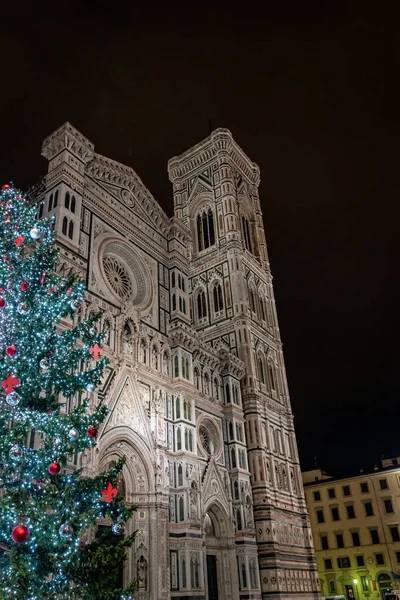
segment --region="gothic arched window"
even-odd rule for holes
[[[242,223],[243,231],[244,243],[245,247],[248,251],[253,252],[252,247],[251,234],[251,230],[249,221],[246,217],[242,216]]]
[[[255,313],[256,312],[255,297],[252,287],[250,287],[249,290],[249,298],[250,308],[253,313]]]
[[[255,589],[257,588],[256,571],[256,563],[254,558],[252,559],[251,559],[249,563],[250,579],[251,588]]]
[[[258,358],[258,365],[259,375],[259,379],[262,384],[265,384],[265,374],[264,361],[262,357],[260,355]]]
[[[232,448],[231,451],[231,468],[235,469],[237,465],[236,462],[236,453],[234,448]]]
[[[205,318],[207,317],[207,313],[206,298],[204,290],[201,289],[198,294],[197,297],[197,306],[198,320],[200,321]]]
[[[193,434],[191,430],[189,430],[188,439],[189,443],[188,447],[189,451],[193,451]]]
[[[191,587],[194,588],[198,588],[200,587],[199,582],[199,560],[196,554],[191,557]]]
[[[242,520],[241,511],[242,510],[238,509],[236,511],[236,521],[237,531],[241,531],[242,529]]]
[[[211,208],[207,209],[197,215],[196,223],[197,227],[197,234],[198,250],[199,252],[215,244],[215,240],[214,223],[213,214]]]
[[[68,225],[68,221],[67,217],[64,216],[62,223],[62,233],[63,235],[67,235]]]
[[[234,499],[239,499],[239,488],[238,481],[236,480],[234,480]]]
[[[68,233],[68,237],[71,239],[73,239],[74,225],[75,224],[71,221],[69,222]]]
[[[48,211],[51,211],[53,207],[53,194],[51,194],[49,199],[48,206]]]
[[[71,212],[74,213],[75,213],[76,205],[76,199],[74,195],[73,195],[71,199]]]
[[[225,397],[226,403],[230,403],[231,402],[230,389],[229,383],[226,383],[225,388]]]
[[[175,416],[177,420],[178,419],[180,418],[180,399],[178,396],[176,399],[176,412]]]
[[[174,360],[174,377],[177,378],[179,377],[179,360],[177,355],[175,355]]]
[[[268,363],[268,368],[269,382],[271,390],[276,391],[275,371],[271,363]]]
[[[183,469],[181,463],[178,467],[178,486],[182,486],[183,484]]]
[[[184,502],[183,497],[180,497],[179,502],[179,519],[180,521],[184,521]]]
[[[185,588],[186,588],[187,584],[186,573],[186,563],[185,559],[182,559],[181,565],[182,581],[182,587]]]
[[[59,193],[57,189],[55,192],[54,199],[53,209],[54,208],[56,208],[58,204],[58,199]]]
[[[68,211],[70,208],[70,193],[68,192],[66,192],[65,197],[65,202],[64,200],[65,207]]]
[[[174,293],[172,296],[172,310],[175,311],[176,309],[176,296]]]
[[[181,433],[181,429],[180,426],[177,430],[177,450],[181,450],[182,444]]]
[[[218,283],[214,286],[213,291],[214,312],[217,313],[223,310],[224,305],[223,304],[223,298],[222,289],[221,285]]]

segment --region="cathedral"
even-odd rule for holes
[[[101,325],[106,334],[104,346],[109,362],[101,384],[89,401],[107,403],[110,411],[99,433],[97,448],[89,455],[74,459],[91,475],[108,468],[122,456],[127,458],[119,485],[128,503],[138,507],[127,532],[138,531],[121,576],[124,582],[139,581],[135,600],[291,600],[320,598],[318,577],[309,520],[304,496],[258,190],[260,179],[259,169],[236,143],[228,129],[217,129],[207,138],[167,163],[173,191],[174,215],[168,218],[133,169],[96,153],[93,143],[67,122],[43,141],[42,153],[49,163],[44,188],[38,198],[39,217],[54,216],[61,274],[76,273],[87,285],[86,300],[77,318],[85,318],[93,312],[102,312]]]

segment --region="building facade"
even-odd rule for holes
[[[92,395],[91,402],[108,402],[110,412],[99,435],[97,450],[81,459],[88,473],[97,473],[122,456],[128,457],[120,484],[128,503],[138,504],[138,511],[129,526],[129,531],[139,530],[124,571],[125,582],[137,577],[139,588],[136,600],[199,599],[217,600],[319,598],[319,582],[300,470],[258,191],[260,177],[258,167],[245,155],[228,130],[219,129],[185,153],[168,161],[168,173],[173,186],[174,216],[169,219],[132,169],[96,153],[93,144],[67,122],[44,141],[42,153],[49,163],[44,192],[38,197],[40,216],[54,215],[60,273],[76,273],[87,283],[87,297],[77,319],[102,310],[102,326],[107,333],[105,348],[110,362],[99,389]]]
[[[343,594],[348,600],[383,599],[387,591],[400,589],[400,534],[399,530],[400,512],[400,459],[382,461],[382,466],[371,473],[364,473],[344,479],[334,479],[327,476],[319,469],[303,473],[303,477],[306,499],[309,511],[323,595]]]

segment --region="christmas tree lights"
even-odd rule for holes
[[[84,286],[72,277],[64,278],[56,274],[57,251],[55,247],[51,220],[36,221],[36,207],[29,207],[18,191],[6,184],[0,191],[0,572],[0,600],[130,600],[136,587],[134,581],[124,590],[118,585],[118,571],[133,540],[133,534],[117,540],[135,509],[126,507],[117,491],[118,476],[125,462],[121,459],[111,470],[90,478],[83,476],[82,471],[71,468],[71,458],[95,446],[99,429],[108,411],[104,404],[90,409],[87,395],[96,389],[107,361],[101,346],[103,336],[95,327],[96,316],[73,325],[75,314],[84,299]],[[93,536],[98,519],[106,519],[110,526],[98,537]],[[74,408],[65,411],[66,400]]]

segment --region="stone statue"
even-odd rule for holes
[[[138,588],[144,590],[146,590],[147,576],[147,561],[141,556],[138,562],[138,576],[137,574],[138,582]]]

